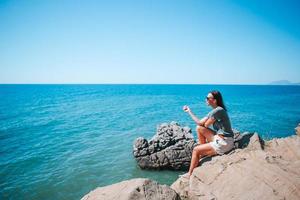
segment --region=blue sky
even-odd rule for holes
[[[263,84],[278,80],[287,80],[300,83],[300,4],[296,1],[225,1],[177,0],[101,1],[62,1],[56,0],[42,1],[38,0],[14,1],[0,0],[0,83],[164,83],[191,84]]]

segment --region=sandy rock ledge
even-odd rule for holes
[[[195,169],[190,179],[180,178],[170,186],[184,199],[195,200],[215,199],[230,200],[238,199],[240,200],[257,199],[300,199],[300,137],[295,135],[287,138],[275,139],[266,142],[262,142],[258,135],[254,134],[250,139],[248,147],[243,149],[237,149],[226,155],[209,158],[201,160],[201,166]]]
[[[154,181],[148,179],[136,178],[138,179],[133,179],[125,181],[104,187],[100,187],[92,191],[83,197],[81,200],[180,200],[179,195],[167,185],[161,185]]]

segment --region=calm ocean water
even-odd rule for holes
[[[132,155],[132,145],[135,138],[142,136],[149,139],[155,134],[157,125],[164,122],[178,121],[181,125],[192,127],[195,136],[194,122],[182,111],[182,106],[186,104],[200,117],[204,116],[210,109],[205,103],[204,99],[210,90],[217,89],[221,91],[228,109],[233,128],[243,131],[255,131],[259,133],[266,139],[289,136],[294,134],[294,129],[300,121],[300,86],[254,86],[220,85],[0,85],[0,199],[78,199],[94,188],[137,177],[146,177],[156,180],[161,183],[169,184],[176,180],[180,172],[168,171],[145,171],[138,168]]]

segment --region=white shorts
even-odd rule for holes
[[[224,139],[218,135],[217,134],[213,136],[213,141],[209,143],[212,147],[217,153],[218,154],[222,155],[227,152],[228,152],[233,149],[234,145],[234,139],[231,137],[224,137]]]

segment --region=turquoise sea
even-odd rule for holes
[[[233,128],[243,131],[258,132],[266,139],[289,136],[294,134],[294,129],[300,121],[300,86],[236,85],[0,85],[0,199],[79,199],[91,190],[99,186],[104,186],[124,180],[139,177],[147,177],[164,184],[170,184],[177,179],[179,172],[169,171],[146,171],[138,168],[132,155],[132,145],[135,138],[142,136],[149,139],[155,134],[157,125],[164,122],[178,121],[181,125],[192,127],[195,136],[195,126],[192,120],[182,110],[182,106],[186,104],[200,117],[204,116],[210,109],[205,103],[206,94],[211,90],[216,89],[222,92],[231,120]]]

